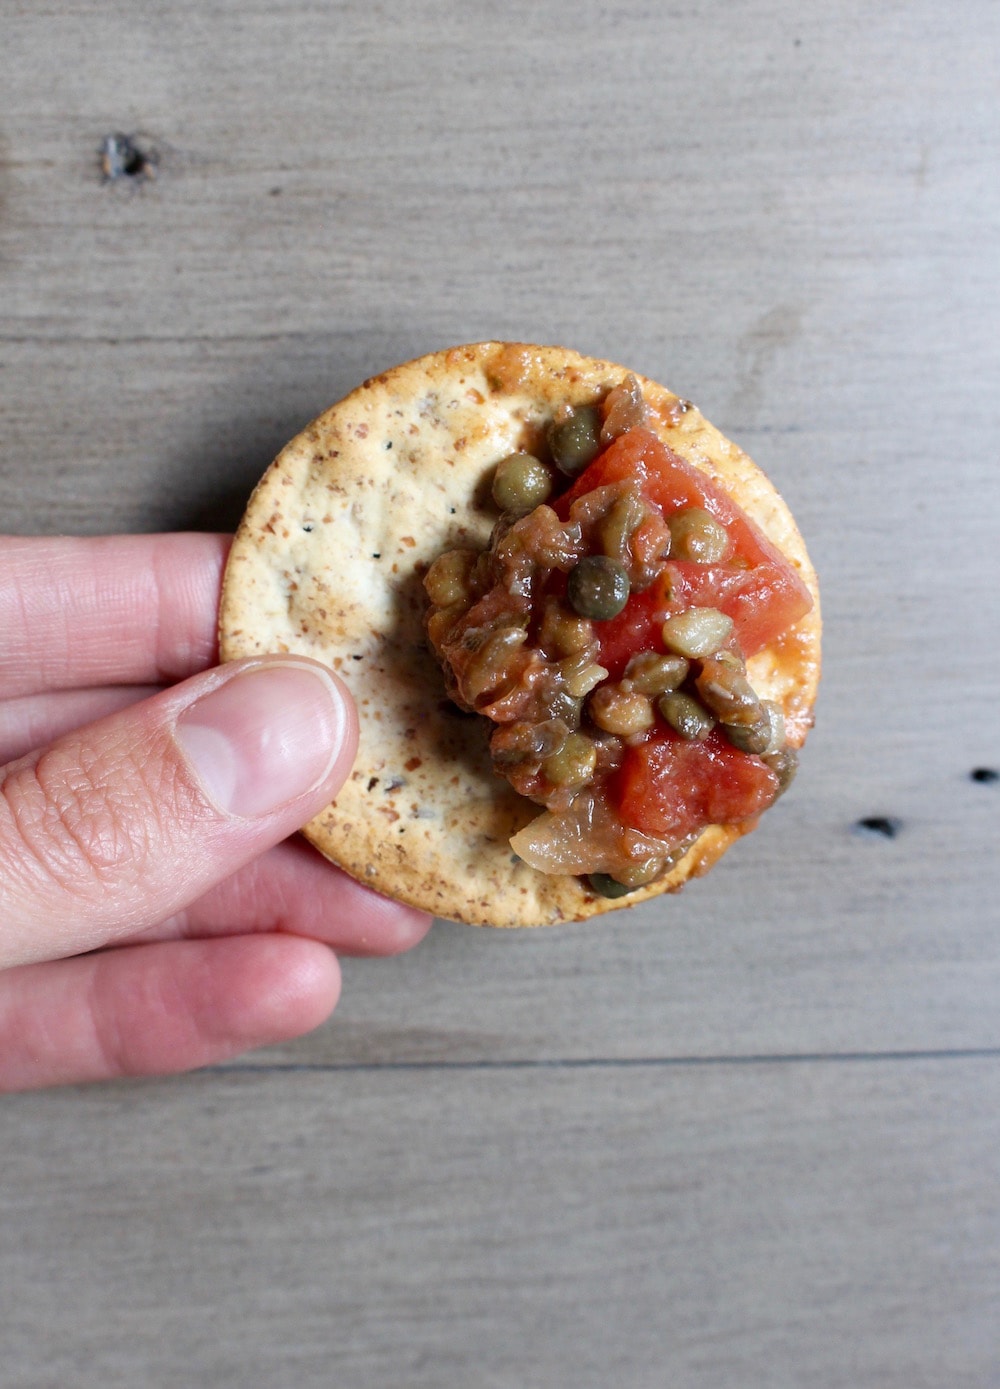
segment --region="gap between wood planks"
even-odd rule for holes
[[[204,1068],[213,1073],[325,1073],[416,1071],[467,1071],[676,1069],[706,1067],[823,1064],[889,1063],[989,1059],[1000,1059],[1000,1046],[990,1047],[844,1052],[731,1054],[653,1057],[453,1060],[404,1060],[381,1062],[323,1062],[241,1061]]]

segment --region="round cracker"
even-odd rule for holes
[[[488,494],[495,464],[512,451],[535,448],[557,405],[599,401],[628,369],[562,348],[488,342],[431,354],[372,378],[319,417],[282,451],[253,493],[229,556],[219,617],[222,659],[291,652],[318,659],[339,673],[358,702],[361,734],[357,763],[337,799],[304,828],[305,836],[328,858],[381,893],[455,921],[509,927],[577,920],[645,900],[702,873],[753,824],[709,827],[668,875],[622,900],[597,897],[579,877],[543,875],[516,859],[508,840],[541,809],[516,794],[492,769],[484,720],[461,714],[445,697],[441,672],[425,640],[422,576],[433,559],[448,547],[486,547],[496,515]],[[638,377],[659,438],[726,489],[797,568],[814,597],[814,610],[748,664],[755,689],[784,708],[791,744],[800,745],[809,727],[819,673],[820,614],[816,579],[803,542],[786,505],[759,469],[689,404],[654,382]]]

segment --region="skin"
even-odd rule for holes
[[[241,678],[259,678],[259,660],[216,668],[216,618],[227,537],[191,534],[91,539],[0,538],[0,941],[0,1090],[183,1071],[305,1033],[325,1021],[340,996],[337,954],[390,955],[416,945],[430,926],[426,915],[375,896],[290,835],[331,800],[352,766],[357,722],[348,699],[320,782],[263,811],[228,813],[197,776],[176,731],[200,700]],[[285,668],[312,663],[280,657]]]

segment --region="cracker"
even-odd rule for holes
[[[595,895],[580,878],[540,874],[515,858],[508,840],[541,809],[517,795],[492,769],[483,719],[462,714],[445,698],[442,673],[424,640],[422,575],[440,552],[451,547],[486,547],[495,517],[488,493],[496,461],[515,450],[535,448],[556,406],[594,401],[624,378],[627,368],[554,347],[484,342],[429,355],[372,378],[312,423],[282,451],[256,488],[234,541],[224,580],[219,630],[222,659],[291,652],[323,661],[345,680],[358,704],[361,734],[357,763],[337,799],[305,827],[304,834],[325,856],[377,891],[455,921],[513,927],[580,919],[645,900],[702,873],[752,825],[707,828],[681,861],[660,881],[616,901]],[[748,671],[757,691],[784,707],[791,745],[800,745],[810,725],[819,672],[820,615],[815,575],[795,523],[779,495],[751,460],[689,405],[658,384],[639,378],[659,438],[727,490],[797,568],[815,599],[814,609],[774,645],[751,659]]]

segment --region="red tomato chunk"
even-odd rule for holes
[[[620,816],[627,825],[668,842],[679,842],[710,824],[736,824],[761,814],[773,802],[778,790],[778,777],[761,759],[737,751],[716,730],[703,742],[685,742],[666,730],[659,730],[648,742],[628,749],[617,782]]]
[[[812,605],[808,590],[794,568],[737,505],[705,475],[681,458],[646,429],[634,429],[613,442],[581,475],[554,508],[564,520],[574,500],[593,489],[623,480],[635,484],[645,499],[660,508],[665,516],[690,507],[701,507],[725,526],[733,542],[733,555],[724,563],[702,565],[687,561],[669,561],[650,589],[632,596],[622,614],[600,626],[601,662],[616,679],[632,652],[657,647],[664,617],[692,606],[717,608],[735,621],[735,637],[745,658],[757,653],[808,612]]]

